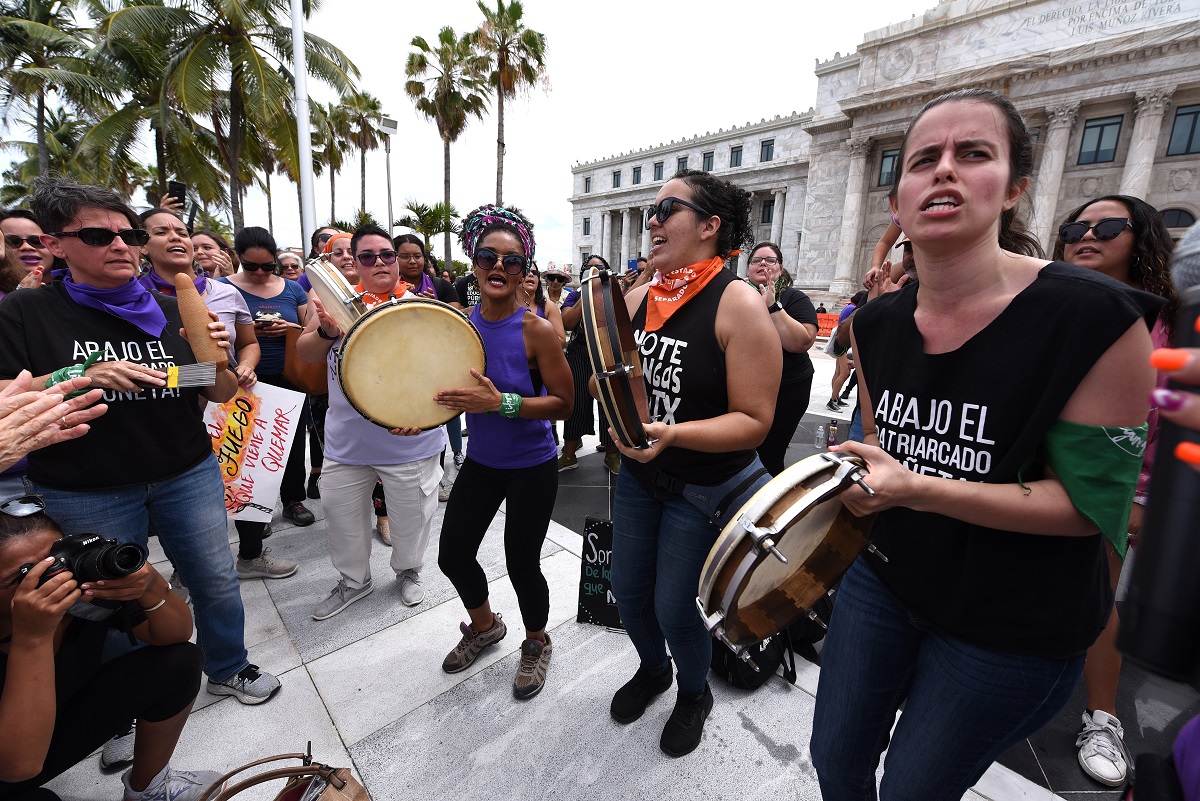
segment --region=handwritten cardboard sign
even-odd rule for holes
[[[224,498],[228,516],[236,520],[269,522],[277,499],[291,444],[300,427],[304,396],[300,393],[259,382],[248,391],[240,387],[232,400],[222,404],[209,404],[205,412],[206,422],[224,485]]]

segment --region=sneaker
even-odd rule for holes
[[[310,474],[307,484],[306,494],[309,499],[319,500],[321,497],[319,486],[319,480],[320,474]]]
[[[264,526],[260,538],[265,539],[269,538],[273,534],[272,528],[272,524],[268,522],[264,524]]]
[[[622,724],[632,723],[641,717],[652,700],[671,687],[673,680],[673,673],[669,660],[667,665],[661,672],[655,673],[640,666],[632,679],[625,684],[615,693],[610,706],[610,714],[613,719]]]
[[[314,620],[325,620],[339,613],[353,603],[369,595],[373,590],[373,584],[369,583],[358,589],[349,588],[344,579],[340,579],[338,583],[327,598],[317,605],[312,614]]]
[[[105,743],[100,756],[100,766],[103,770],[132,762],[134,757],[135,727],[131,722],[127,730],[117,735]]]
[[[513,684],[513,696],[520,700],[526,700],[538,694],[544,686],[553,647],[547,633],[545,643],[535,639],[524,639],[521,648],[521,658]]]
[[[476,659],[482,650],[502,640],[508,631],[500,613],[494,613],[494,621],[492,627],[485,631],[477,632],[466,622],[460,622],[460,630],[463,636],[459,643],[447,656],[443,661],[442,668],[445,672],[453,674],[467,669]]]
[[[842,408],[835,399],[830,399],[825,406],[825,408],[831,411],[836,412],[841,412]]]
[[[273,675],[259,670],[256,665],[250,664],[238,673],[219,683],[209,678],[207,685],[208,693],[215,695],[231,695],[243,704],[254,705],[262,703],[270,699],[281,687],[279,680]]]
[[[700,744],[704,724],[713,707],[713,697],[707,682],[704,691],[698,695],[679,691],[675,707],[662,733],[660,740],[660,749],[670,757],[681,757],[693,751]]]
[[[1123,729],[1118,719],[1100,710],[1096,710],[1091,714],[1083,713],[1082,718],[1083,726],[1077,738],[1076,745],[1079,749],[1078,760],[1084,772],[1097,781],[1109,786],[1118,787],[1125,782],[1130,756],[1123,741]]]
[[[443,503],[448,501],[450,497],[452,489],[452,486],[448,486],[444,484],[440,484],[438,490],[438,501]]]
[[[389,520],[383,517],[377,517],[377,525],[375,532],[379,537],[383,544],[388,547],[392,547],[392,540],[390,532],[390,525]]]
[[[415,606],[421,603],[426,595],[418,571],[414,569],[406,569],[397,574],[400,596],[403,603],[407,606]]]
[[[563,454],[558,461],[558,471],[561,472],[567,470],[576,469],[578,466],[578,461],[576,456]]]
[[[615,476],[619,474],[620,466],[620,456],[619,452],[613,451],[606,454],[604,458],[604,466],[611,474]]]
[[[199,801],[206,796],[205,790],[214,784],[221,777],[220,773],[213,771],[184,771],[174,770],[168,765],[152,780],[145,790],[139,792],[132,789],[129,784],[132,768],[122,775],[125,801]]]
[[[847,399],[839,397],[840,398],[835,399],[835,403],[840,407],[846,407],[850,405],[849,401]]]
[[[190,592],[179,574],[177,569],[174,569],[168,582],[171,586],[174,593],[183,601],[187,603],[190,596]]]
[[[315,523],[315,517],[312,512],[299,501],[295,501],[285,506],[282,514],[284,518],[293,521],[295,525],[303,527]]]
[[[289,560],[272,557],[269,548],[264,548],[259,557],[250,560],[236,559],[236,567],[237,577],[244,580],[257,578],[274,579],[280,579],[288,577],[296,573],[298,569],[298,563]]]
[[[460,452],[455,452],[453,458],[454,464],[457,469],[461,469],[465,461],[465,456]]]

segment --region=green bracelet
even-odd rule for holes
[[[502,393],[502,398],[499,411],[502,416],[508,418],[515,418],[519,416],[523,398],[515,393]]]
[[[71,365],[54,371],[47,380],[47,388],[77,377],[83,376],[86,370],[99,360],[102,352],[98,350],[90,354],[84,364]],[[70,399],[85,394],[91,388],[84,388],[68,394],[65,399]]]

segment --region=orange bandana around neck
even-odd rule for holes
[[[386,295],[382,296],[372,293],[366,290],[362,281],[360,281],[353,291],[362,295],[361,300],[368,307],[373,307],[385,302],[391,297],[401,298],[412,289],[412,285],[402,280],[398,282],[394,289]]]
[[[667,273],[656,272],[655,277],[649,285],[647,296],[647,308],[645,329],[647,333],[655,331],[662,327],[670,317],[688,301],[696,296],[708,282],[718,275],[724,264],[726,258],[717,256],[706,262],[700,262],[677,269]]]

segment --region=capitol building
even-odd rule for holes
[[[586,254],[599,253],[615,267],[650,251],[644,216],[662,184],[681,168],[708,170],[752,192],[755,239],[778,242],[797,285],[818,300],[842,299],[859,287],[872,251],[889,222],[887,201],[903,132],[925,101],[947,91],[969,87],[991,88],[1008,96],[1023,114],[1037,141],[1037,162],[1030,192],[1032,228],[1049,252],[1057,226],[1071,209],[1098,195],[1120,193],[1142,197],[1161,211],[1176,236],[1200,216],[1200,0],[945,0],[921,16],[867,33],[855,52],[816,62],[818,86],[815,108],[573,166],[573,254],[581,265]]]

